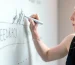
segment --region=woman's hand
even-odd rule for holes
[[[31,19],[32,18],[39,20],[39,18],[37,14],[35,14],[31,15],[31,18],[29,19],[30,25],[30,29],[32,33],[35,32],[37,32],[37,28],[38,24]]]

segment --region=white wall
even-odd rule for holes
[[[58,9],[59,18],[58,16],[59,21],[59,25],[58,30],[59,28],[59,34],[58,32],[59,36],[58,34],[59,40],[58,38],[59,42],[60,43],[63,39],[64,37],[73,32],[72,26],[71,22],[70,17],[71,16],[74,9],[73,9],[75,5],[75,0],[58,0],[59,4],[58,6],[59,10]],[[59,61],[59,65],[65,65],[66,59],[66,57],[64,58]]]

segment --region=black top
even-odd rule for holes
[[[66,63],[66,65],[75,65],[75,36],[74,36],[71,43],[68,55]]]

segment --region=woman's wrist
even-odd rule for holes
[[[40,38],[40,37],[37,31],[33,31],[35,32],[32,32],[32,36],[33,40],[39,40]]]
[[[40,41],[42,39],[38,38],[33,38],[33,41]]]

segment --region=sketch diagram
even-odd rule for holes
[[[24,25],[24,15],[22,10],[19,14],[19,18],[17,15],[17,11],[16,14],[13,19],[12,23],[7,22],[9,23],[0,22],[0,65],[31,65],[30,62],[30,56],[29,53],[30,55],[29,45],[28,47],[29,42],[27,41],[29,41],[27,35],[28,37],[27,33],[28,31],[26,30],[28,30],[27,26],[25,26]],[[25,24],[26,25],[26,22]]]
[[[13,22],[11,23],[16,24],[14,23],[18,24],[22,24],[23,26],[24,22],[23,22],[25,18],[23,11],[21,9],[21,12],[20,12],[18,17],[17,12],[16,10],[16,14],[13,18]]]

